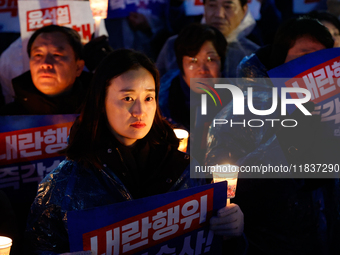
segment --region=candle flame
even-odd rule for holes
[[[93,17],[95,18],[106,19],[107,15],[108,4],[108,0],[90,0],[90,7],[92,11]]]

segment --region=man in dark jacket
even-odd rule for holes
[[[15,101],[4,106],[0,111],[0,115],[36,115],[59,114],[70,114],[77,113],[87,92],[88,85],[92,74],[84,72],[83,47],[78,33],[72,29],[54,25],[50,25],[42,28],[36,31],[31,37],[28,43],[27,49],[30,65],[30,70],[12,80],[15,93]],[[30,206],[34,199],[36,189],[32,186],[34,188],[25,190],[25,201],[15,201],[15,199],[11,198],[13,208],[16,218],[18,233],[13,239],[12,254],[22,254],[23,235]]]
[[[0,115],[26,115],[49,114],[67,114],[76,113],[81,104],[86,93],[88,83],[90,79],[90,73],[83,72],[84,62],[82,52],[82,46],[79,34],[71,28],[52,25],[41,28],[34,33],[29,40],[27,47],[27,52],[29,56],[30,70],[12,80],[16,96],[14,102],[7,105],[1,109]]]

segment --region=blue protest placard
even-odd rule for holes
[[[167,4],[167,0],[109,0],[107,18],[123,18],[129,16],[130,11],[131,12],[138,12],[145,15],[149,15],[160,16],[163,14]]]
[[[311,94],[311,100],[316,104],[314,114],[321,115],[321,121],[327,134],[336,138],[340,138],[340,55],[340,48],[331,48],[308,54],[291,61],[271,70],[268,73],[275,87],[291,87],[308,89]],[[289,93],[286,98],[295,99],[306,97],[301,93]],[[295,109],[295,105],[288,105],[287,109],[290,113]]]
[[[310,12],[314,10],[327,10],[327,1],[325,0],[294,0],[293,2],[292,0],[293,8],[293,13],[298,14],[306,13]]]
[[[91,250],[93,254],[162,254],[166,252],[172,254],[220,254],[222,241],[220,237],[214,235],[209,229],[209,220],[217,210],[226,205],[227,183],[223,182],[154,196],[80,211],[69,211],[67,217],[70,246],[70,251]]]
[[[59,164],[65,157],[59,153],[60,150],[66,148],[68,135],[71,127],[77,115],[71,114],[69,115],[46,115],[24,116],[0,116],[0,189],[4,190],[11,200],[19,203],[28,199],[32,202],[36,193],[37,187],[41,180]]]

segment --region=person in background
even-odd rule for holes
[[[236,196],[234,200],[243,210],[246,220],[245,231],[249,244],[248,254],[337,254],[339,250],[338,240],[339,236],[339,183],[338,179],[321,180],[317,179],[293,179],[290,174],[280,172],[277,178],[266,179],[266,173],[258,179],[251,179],[252,175],[239,174]],[[227,162],[232,165],[255,167],[266,166],[283,166],[319,163],[323,161],[321,152],[326,150],[332,154],[334,162],[326,162],[331,163],[338,162],[339,149],[332,151],[332,143],[322,145],[319,126],[320,122],[320,116],[306,116],[297,109],[289,117],[298,121],[298,125],[293,128],[283,128],[279,125],[265,125],[254,128],[247,125],[222,125],[218,128],[209,129],[206,161],[206,165],[215,165]],[[237,84],[244,92],[249,87],[253,88],[252,100],[254,109],[270,109],[273,100],[272,91],[272,84],[269,80],[267,70],[294,60],[300,56],[320,50],[333,47],[334,42],[328,30],[316,20],[305,18],[291,20],[282,25],[275,37],[272,49],[262,54],[256,53],[244,59],[239,66],[241,82]],[[269,115],[261,116],[250,114],[247,105],[245,115],[233,115],[231,102],[214,117],[218,119],[226,119],[238,123],[244,120],[255,119],[282,119],[279,109]],[[313,102],[305,105],[309,112],[313,111]]]
[[[205,24],[198,24],[194,23],[189,25],[183,29],[176,39],[174,44],[177,64],[180,69],[171,70],[162,77],[160,91],[160,107],[163,115],[173,123],[190,131],[190,91],[194,91],[198,96],[196,103],[200,103],[200,98],[199,94],[204,93],[204,91],[196,88],[190,84],[190,78],[220,78],[222,72],[225,60],[224,58],[227,46],[227,42],[221,32],[215,28]],[[193,106],[195,102],[191,102]]]
[[[77,113],[87,92],[88,83],[91,77],[89,73],[83,72],[84,64],[82,46],[79,35],[75,30],[65,27],[52,25],[37,29],[29,40],[27,47],[27,51],[29,58],[30,70],[12,80],[15,93],[15,101],[4,106],[0,111],[0,115],[31,115],[54,114],[66,114]]]
[[[260,47],[246,38],[252,31],[255,27],[256,23],[248,9],[247,0],[204,0],[204,20],[202,22],[217,28],[225,37],[228,42],[228,47],[226,53],[223,74],[224,77],[236,77],[236,68],[238,64],[244,57],[249,55],[257,50]],[[157,59],[156,65],[159,70],[161,75],[163,75],[169,70],[178,68],[174,51],[174,42],[177,36],[172,36],[166,42]]]
[[[202,14],[187,15],[187,8],[185,4],[187,2],[184,0],[169,0],[167,10],[165,13],[165,18],[166,26],[161,30],[157,33],[151,42],[151,46],[155,52],[156,60],[163,46],[167,39],[171,36],[176,35],[186,26],[192,23],[200,23],[202,19]]]
[[[310,17],[318,20],[328,29],[332,36],[334,41],[334,47],[340,47],[340,22],[336,16],[326,11],[318,11],[316,10],[311,12],[307,15]]]
[[[319,23],[317,20],[306,17],[298,18],[291,19],[285,22],[276,33],[273,44],[265,46],[249,56],[246,57],[242,60],[237,68],[237,77],[244,78],[267,78],[268,76],[267,71],[289,61],[312,52],[323,49],[333,47],[332,43],[334,43],[333,39],[329,37],[329,32],[326,27]],[[237,85],[242,87],[242,83]]]
[[[66,225],[67,221],[67,212],[71,210],[79,210],[111,204],[189,188],[205,184],[205,179],[191,179],[189,173],[190,163],[195,164],[193,160],[188,155],[177,150],[179,143],[169,123],[162,118],[158,105],[159,75],[155,66],[144,54],[131,50],[123,49],[115,51],[105,58],[94,74],[90,89],[79,117],[74,124],[70,133],[69,144],[66,150],[67,158],[40,183],[37,196],[32,206],[27,225],[26,240],[27,254],[55,254],[69,251],[69,243]],[[218,215],[212,219],[211,227],[216,233],[231,237],[243,235],[243,214],[237,205],[219,210]]]
[[[83,54],[83,58],[85,62],[85,67],[92,73],[93,73],[103,59],[112,52],[113,52],[113,50],[109,44],[108,37],[105,35],[103,35],[95,38],[94,39],[94,35],[92,38],[88,43],[84,45]]]
[[[161,78],[160,97],[160,106],[162,114],[173,124],[190,132],[190,144],[196,148],[195,158],[201,161],[204,159],[206,146],[205,139],[210,124],[212,120],[211,116],[216,115],[221,108],[221,105],[209,107],[209,115],[205,116],[200,114],[201,94],[206,92],[197,87],[201,87],[209,91],[213,84],[211,80],[208,86],[196,83],[190,83],[190,78],[209,78],[214,79],[221,77],[225,61],[225,56],[227,45],[225,38],[219,30],[211,26],[204,24],[198,24],[194,23],[183,29],[176,39],[174,44],[177,63],[179,69],[170,70]],[[228,90],[224,90],[219,93],[223,104],[227,104],[231,99],[231,95]]]
[[[28,43],[27,52],[30,58],[30,70],[19,76],[13,80],[14,88],[16,94],[15,101],[4,106],[0,110],[0,115],[34,115],[57,114],[72,114],[77,113],[82,103],[86,93],[91,75],[83,71],[84,64],[82,46],[79,34],[74,30],[69,28],[52,25],[41,28],[33,33]],[[18,229],[18,238],[13,241],[13,250],[19,252],[13,254],[22,254],[23,244],[23,237],[29,209],[35,197],[36,189],[33,185],[28,188],[21,193],[14,193],[25,197],[24,202],[20,202],[15,199],[15,195],[10,197],[14,212],[15,212]]]
[[[156,51],[152,44],[153,41],[159,32],[165,29],[167,21],[165,19],[167,12],[170,7],[172,1],[164,1],[160,3],[153,3],[158,6],[155,12],[148,2],[140,2],[139,1],[130,3],[130,7],[135,5],[135,10],[128,13],[126,17],[112,18],[106,18],[105,23],[106,29],[109,35],[109,44],[114,49],[126,48],[127,49],[133,49],[142,52],[155,61],[157,52]],[[125,8],[125,3],[123,8]]]
[[[259,14],[257,20],[254,14],[253,16],[256,20],[256,26],[253,31],[247,38],[253,41],[260,46],[265,46],[263,45],[272,44],[274,36],[278,28],[282,22],[282,17],[281,13],[276,6],[275,0],[252,0],[251,3],[256,2],[261,5]],[[253,40],[253,35],[257,33],[260,34]],[[248,6],[252,7],[251,6],[248,1]],[[260,42],[259,39],[263,39]]]

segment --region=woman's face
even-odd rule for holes
[[[106,94],[105,105],[106,113],[110,129],[114,136],[125,146],[131,146],[139,139],[141,139],[147,135],[152,126],[156,110],[155,85],[154,79],[150,72],[141,67],[136,70],[130,70],[111,80]]]
[[[216,78],[221,77],[221,63],[220,58],[218,54],[211,41],[207,41],[201,46],[200,50],[196,56],[192,57],[184,56],[182,62],[184,74],[183,77],[188,86],[196,93],[203,93],[205,92],[190,85],[190,78]]]
[[[332,36],[334,41],[334,47],[340,47],[340,35],[339,31],[332,23],[325,21],[321,21],[322,24],[328,29]]]

